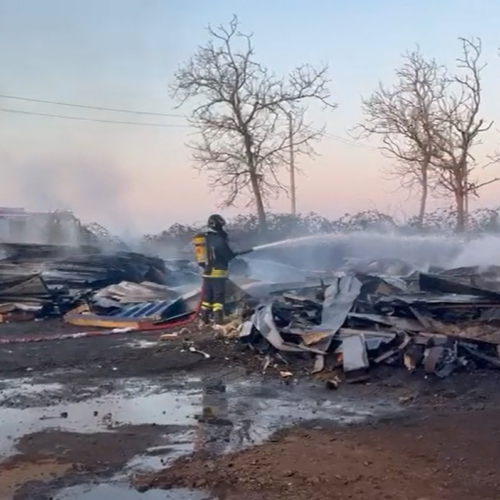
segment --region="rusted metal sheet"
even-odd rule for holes
[[[11,311],[13,312],[0,313],[0,323],[20,322],[27,321],[31,321],[35,319],[35,313],[27,311]]]

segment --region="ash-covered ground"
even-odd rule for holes
[[[497,470],[500,457],[500,374],[492,369],[458,370],[443,379],[425,375],[423,368],[410,373],[403,366],[375,366],[366,382],[332,384],[332,373],[311,374],[312,363],[297,361],[289,365],[274,357],[271,361],[234,340],[219,337],[215,331],[191,325],[179,329],[178,337],[159,341],[162,331],[55,339],[60,334],[77,334],[92,328],[71,326],[58,319],[0,325],[0,500],[105,500],[118,497],[124,500],[194,499],[246,500],[316,499],[459,500],[499,500],[500,482]],[[461,253],[455,241],[360,236],[351,240],[346,236],[339,237],[343,254],[360,257],[371,251],[370,259],[397,254],[410,260],[417,254],[428,264],[478,265],[499,264],[497,246],[471,242]],[[262,280],[303,280],[305,272],[296,266],[331,261],[323,240],[317,252],[270,245],[265,252],[276,255],[272,264],[256,252],[248,262],[253,277]],[[17,337],[26,340],[21,343],[8,343]]]
[[[158,342],[158,335],[134,334],[5,345],[0,346],[0,401],[1,499],[30,500],[67,499],[102,500],[119,495],[122,499],[253,498],[279,499],[294,498],[483,499],[498,499],[500,494],[497,471],[500,397],[497,390],[500,379],[495,371],[462,372],[440,380],[394,368],[376,369],[367,384],[342,384],[332,391],[322,378],[309,375],[310,366],[269,366],[263,375],[264,358],[229,340],[216,338],[214,332],[192,327],[179,338]],[[58,321],[1,325],[4,335],[48,332],[69,329]],[[210,355],[209,360],[199,352],[189,352],[190,345]],[[283,378],[284,369],[294,373]]]

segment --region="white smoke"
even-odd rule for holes
[[[291,253],[299,254],[305,268],[311,268],[330,267],[330,259],[338,253],[353,258],[369,260],[375,259],[394,258],[403,260],[425,271],[431,266],[449,269],[457,267],[476,266],[485,267],[493,265],[500,265],[500,236],[484,236],[467,240],[463,238],[448,236],[425,236],[419,235],[405,236],[394,234],[385,234],[370,232],[358,232],[347,234],[335,234],[311,236],[287,240],[257,247],[250,259],[260,259],[284,262]]]
[[[473,266],[486,267],[494,265],[500,265],[500,236],[496,236],[488,235],[466,242],[457,257],[450,263],[450,267],[460,267]]]

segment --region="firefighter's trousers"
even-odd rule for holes
[[[216,323],[222,323],[224,315],[225,294],[226,288],[226,277],[215,277],[203,276],[203,281],[201,311],[201,315],[204,322],[208,322],[213,313],[213,318]]]

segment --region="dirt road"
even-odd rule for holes
[[[376,425],[333,430],[316,427],[311,430],[300,429],[287,432],[274,442],[246,451],[216,459],[200,456],[180,460],[170,469],[152,478],[142,478],[138,484],[160,487],[184,486],[210,489],[218,494],[218,498],[233,499],[258,499],[273,500],[293,498],[299,500],[346,499],[429,500],[450,499],[461,500],[470,499],[495,500],[500,498],[500,478],[498,474],[500,423],[497,410],[450,415],[440,414],[427,418],[415,418],[398,422],[387,422]]]
[[[416,500],[461,499],[491,500],[500,498],[498,466],[500,459],[500,377],[494,372],[455,375],[439,381],[389,368],[375,372],[366,385],[341,385],[338,390],[327,390],[323,379],[312,379],[299,370],[286,381],[279,376],[280,366],[271,366],[264,377],[262,373],[263,360],[229,341],[214,339],[210,332],[184,331],[182,338],[157,343],[157,335],[118,335],[70,340],[0,345],[0,478],[0,500],[102,500],[119,494],[123,499],[156,499],[164,496],[144,496],[125,487],[132,478],[143,489],[148,487],[197,489],[196,495],[215,494],[220,499],[373,499]],[[0,325],[0,338],[55,333],[64,327],[54,321],[35,325]],[[169,498],[195,498],[195,493],[176,489]],[[210,354],[210,359],[186,349],[191,345]],[[94,482],[105,483],[84,491],[77,486]]]

